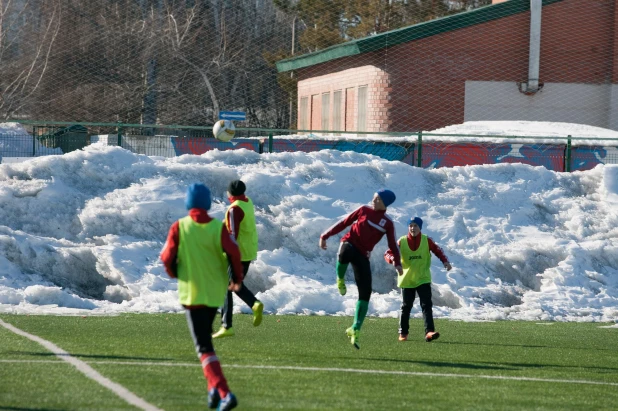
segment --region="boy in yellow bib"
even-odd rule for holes
[[[442,249],[429,237],[421,233],[423,222],[420,217],[415,217],[409,220],[409,230],[407,235],[400,238],[398,242],[403,270],[403,274],[399,275],[397,281],[398,285],[402,290],[402,302],[400,314],[399,341],[406,341],[408,337],[410,312],[415,298],[415,294],[418,293],[423,316],[425,328],[425,340],[430,343],[441,335],[435,331],[432,309],[431,282],[431,256],[430,252],[437,256],[449,272],[452,267]],[[384,257],[387,263],[395,265],[394,253],[389,248],[385,253]]]
[[[246,279],[251,262],[257,259],[258,245],[258,235],[256,223],[254,205],[251,199],[245,195],[246,185],[242,180],[234,180],[229,185],[227,193],[230,204],[225,216],[225,224],[231,236],[235,238],[240,250],[243,269],[243,279]],[[228,291],[221,313],[222,327],[212,335],[214,339],[234,336],[236,331],[232,328],[233,314],[233,298],[232,291]],[[253,310],[253,326],[261,325],[264,306],[247,287],[243,283],[235,294]],[[232,266],[231,264],[228,271],[231,279],[233,277]]]
[[[208,212],[211,207],[211,192],[205,185],[199,183],[188,186],[185,204],[189,214],[174,222],[169,230],[167,240],[160,257],[169,276],[178,279],[178,291],[179,301],[185,309],[188,324],[208,387],[208,408],[226,411],[236,408],[238,401],[234,394],[230,391],[212,342],[212,326],[219,307],[224,303],[228,287],[236,292],[242,284],[243,276],[239,247],[228,231],[223,222],[210,216]],[[233,266],[233,275],[231,283],[228,273],[228,262]]]

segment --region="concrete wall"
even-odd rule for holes
[[[465,87],[464,121],[507,120],[522,120],[579,123],[605,128],[618,129],[618,86],[606,84],[600,85],[588,84],[546,83],[541,91],[533,95],[526,95],[519,92],[517,85],[513,82],[497,82],[467,81]]]

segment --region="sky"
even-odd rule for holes
[[[230,181],[242,178],[256,207],[260,252],[251,266],[245,283],[264,304],[266,313],[313,315],[353,315],[358,295],[350,266],[346,275],[348,295],[340,296],[335,285],[335,263],[339,240],[347,230],[327,241],[328,250],[318,248],[319,234],[361,205],[368,205],[376,190],[387,187],[398,196],[387,212],[395,223],[397,238],[406,234],[409,217],[420,216],[424,221],[423,232],[442,247],[454,268],[447,273],[435,256],[432,261],[434,317],[468,321],[520,320],[618,322],[618,165],[602,165],[585,172],[561,173],[522,164],[503,164],[432,169],[423,169],[361,153],[333,151],[260,154],[243,149],[167,158],[139,155],[117,147],[94,144],[83,150],[0,164],[0,313],[79,315],[113,315],[123,313],[182,312],[177,300],[176,281],[168,277],[159,258],[170,224],[187,214],[184,204],[187,185],[199,181],[211,188],[213,197],[212,216],[222,219],[228,204],[225,192]],[[374,292],[369,305],[369,316],[396,317],[402,300],[396,285],[396,271],[382,259],[388,243],[384,237],[371,254]],[[475,123],[449,127],[448,132],[487,133],[499,131],[505,135],[551,135],[557,131],[608,138],[617,132],[598,135],[593,128],[574,124],[510,122]],[[0,133],[20,131],[16,124],[0,124]],[[251,309],[235,297],[235,311],[249,313]],[[413,317],[422,317],[417,302],[412,312]],[[5,141],[3,156],[10,154]]]

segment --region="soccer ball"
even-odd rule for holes
[[[221,141],[226,142],[230,141],[234,137],[235,133],[235,127],[232,121],[228,120],[218,120],[213,127],[213,133],[215,138]]]

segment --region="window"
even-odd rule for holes
[[[308,119],[309,115],[308,110],[308,97],[302,97],[300,100],[300,111],[299,115],[300,117],[299,126],[301,130],[307,130],[308,128]]]
[[[345,131],[353,131],[355,128],[355,123],[354,121],[356,97],[356,88],[346,88],[346,96],[344,104],[345,104]]]
[[[329,130],[330,116],[330,93],[323,93],[322,95],[321,120],[321,129],[324,130]]]
[[[341,119],[342,105],[342,92],[343,91],[339,90],[334,92],[333,97],[333,130],[338,131],[342,129]]]
[[[367,104],[367,86],[359,86],[358,91],[358,108],[357,127],[357,131],[366,131],[366,126]]]

